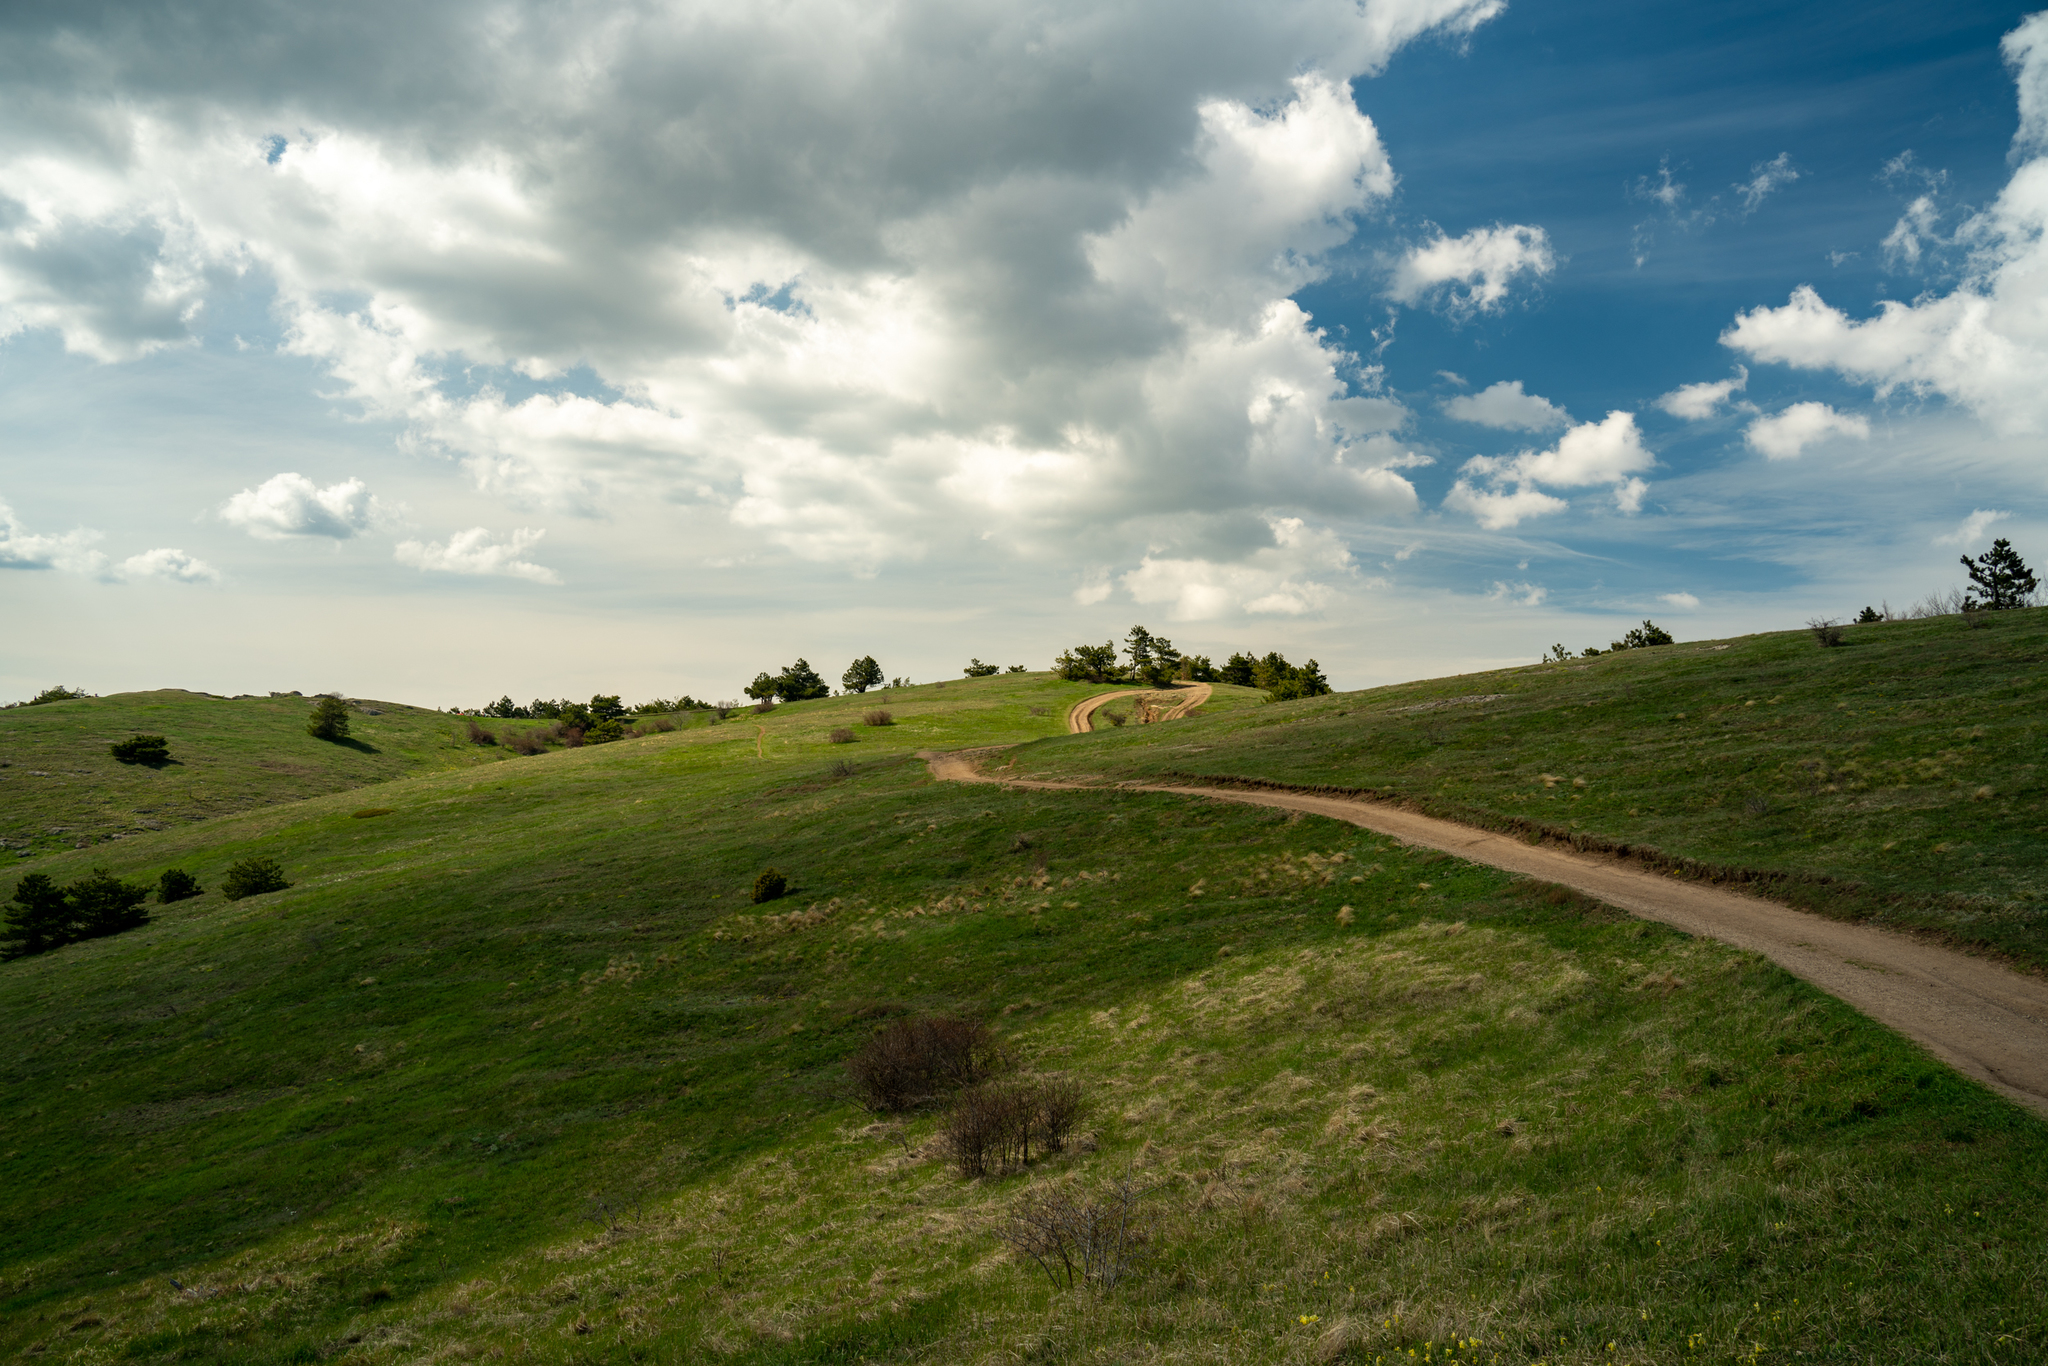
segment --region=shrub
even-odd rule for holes
[[[1107,722],[1112,728],[1119,728],[1126,724],[1127,715],[1123,712],[1107,708],[1103,708],[1095,714]]]
[[[751,897],[754,904],[760,904],[781,898],[788,890],[788,879],[777,869],[771,867],[764,870],[757,878],[753,886]]]
[[[143,906],[151,890],[147,883],[126,883],[105,868],[95,868],[86,876],[64,889],[81,939],[103,937],[148,924],[151,918]]]
[[[1020,1198],[999,1235],[1017,1253],[1036,1262],[1056,1288],[1090,1285],[1109,1291],[1137,1266],[1150,1242],[1138,1208],[1143,1193],[1127,1175],[1091,1197],[1068,1185],[1035,1187]]]
[[[1081,1112],[1082,1090],[1072,1079],[1031,1079],[1012,1082],[984,1082],[956,1092],[940,1131],[959,1172],[965,1179],[1030,1164],[1034,1146],[1040,1155],[1061,1150]]]
[[[1000,666],[993,664],[984,664],[977,658],[972,659],[964,671],[965,676],[975,678],[992,676],[1000,672]]]
[[[1621,640],[1612,642],[1609,647],[1611,651],[1660,646],[1674,643],[1674,638],[1668,633],[1646,618],[1640,627],[1630,629]]]
[[[875,709],[864,712],[862,718],[863,725],[874,727],[891,726],[895,723],[892,715],[889,711],[881,709]]]
[[[323,696],[318,699],[307,723],[307,733],[315,738],[330,741],[345,740],[349,735],[348,706],[338,698]]]
[[[1844,634],[1841,626],[1833,618],[1813,618],[1807,624],[1820,648],[1831,648],[1841,646],[1844,642]]]
[[[900,1111],[930,1096],[975,1085],[1008,1065],[1007,1053],[984,1024],[956,1017],[941,1016],[896,1020],[876,1032],[845,1065],[866,1106],[877,1111]]]
[[[122,763],[153,765],[167,763],[169,759],[167,738],[161,735],[136,734],[125,740],[114,742],[110,747],[111,755]]]
[[[30,706],[43,705],[66,700],[84,699],[88,695],[82,690],[68,689],[62,685],[57,685],[41,691],[25,704]]]
[[[666,716],[655,718],[651,725],[651,729],[659,733],[666,733],[674,731],[676,727]]]
[[[1020,664],[1014,664],[1007,667],[1006,672],[1014,674],[1027,672],[1027,666]]]
[[[505,744],[516,753],[525,756],[530,756],[543,752],[545,748],[544,732],[536,730],[517,733],[507,732]]]
[[[202,894],[204,890],[196,878],[184,870],[173,868],[162,873],[158,882],[157,893],[159,904],[167,904],[193,898]]]
[[[491,731],[482,726],[472,717],[467,723],[467,737],[469,741],[476,744],[489,746],[498,744],[497,736]]]
[[[828,737],[829,742],[835,744],[846,744],[855,742],[855,736],[852,729],[845,727],[839,727],[832,730]]]
[[[1866,605],[1855,618],[1856,624],[1867,624],[1885,621],[1886,617],[1873,607]]]
[[[395,808],[369,807],[360,809],[352,813],[352,818],[359,819],[371,819],[394,813]]]
[[[259,856],[241,860],[230,867],[221,887],[222,896],[231,901],[286,889],[293,885],[285,877],[281,866],[273,859]]]
[[[750,710],[757,714],[768,714],[776,709],[776,705],[772,700],[764,699],[755,704]]]
[[[858,767],[852,762],[845,760],[839,760],[834,763],[831,769],[832,777],[839,779],[852,778],[858,771]]]
[[[620,740],[626,737],[626,729],[622,721],[614,717],[608,717],[594,722],[583,734],[583,742],[589,744],[602,744]]]

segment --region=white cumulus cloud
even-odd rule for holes
[[[1694,594],[1682,591],[1659,595],[1659,600],[1674,609],[1690,611],[1699,607],[1700,599]]]
[[[1966,275],[1953,290],[1913,301],[1884,300],[1874,316],[1859,320],[1828,304],[1811,285],[1797,288],[1785,305],[1742,313],[1721,340],[1756,360],[1835,372],[1884,394],[1897,390],[1938,395],[1961,405],[2002,433],[2034,433],[2048,427],[2048,388],[2039,379],[2048,369],[2048,155],[2048,113],[2048,12],[2029,17],[2004,39],[2004,51],[2017,79],[2022,117],[2013,150],[2019,164],[1993,205],[1965,221],[1953,239],[1970,247]],[[1918,258],[1924,229],[1931,231],[1931,203],[1924,214],[1911,207],[1886,243],[1894,261],[1905,265]]]
[[[1522,380],[1497,382],[1476,395],[1450,397],[1440,406],[1447,415],[1457,420],[1500,429],[1546,431],[1569,425],[1570,419],[1566,411],[1543,397],[1525,393]]]
[[[129,581],[158,579],[170,582],[191,584],[219,582],[222,577],[218,570],[201,559],[177,548],[157,548],[128,557],[112,570],[114,577]]]
[[[1633,413],[1616,410],[1598,423],[1583,423],[1566,432],[1555,447],[1504,457],[1473,457],[1465,463],[1443,506],[1472,515],[1486,530],[1511,528],[1527,518],[1564,511],[1567,501],[1540,491],[1539,485],[1568,488],[1609,485],[1618,510],[1627,515],[1637,513],[1649,486],[1636,475],[1656,463],[1653,455],[1643,446]]]
[[[522,557],[545,536],[543,529],[516,528],[507,539],[498,542],[486,528],[478,527],[453,534],[446,542],[401,541],[395,549],[395,558],[401,563],[427,571],[472,575],[513,577],[552,586],[561,583],[560,576],[552,570]]]
[[[1738,367],[1736,375],[1725,380],[1684,385],[1659,397],[1656,401],[1657,406],[1672,416],[1690,421],[1701,421],[1713,417],[1732,395],[1745,389],[1748,376],[1747,367]]]
[[[231,497],[220,511],[223,519],[264,540],[311,536],[347,540],[371,528],[382,512],[363,481],[352,478],[323,488],[296,472],[277,474],[253,489],[245,489]]]
[[[6,502],[0,502],[0,569],[55,569],[79,573],[95,573],[105,564],[105,557],[91,547],[102,536],[99,532],[82,528],[56,535],[31,533]]]
[[[1977,509],[1973,511],[1965,518],[1954,532],[1933,538],[1932,544],[1957,546],[1966,550],[1982,543],[1991,527],[2001,521],[2009,519],[2011,515],[2010,511]]]
[[[1274,518],[1269,523],[1272,543],[1237,561],[1220,563],[1203,559],[1146,556],[1140,565],[1120,578],[1123,586],[1139,604],[1164,606],[1174,621],[1206,621],[1239,614],[1297,616],[1319,610],[1331,602],[1344,584],[1357,578],[1349,550],[1331,530],[1310,527],[1299,518]]]
[[[1808,446],[1836,436],[1867,439],[1870,433],[1869,422],[1861,416],[1841,413],[1824,402],[1806,401],[1791,405],[1777,414],[1761,416],[1752,421],[1745,431],[1745,442],[1772,460],[1795,459]]]
[[[1543,227],[1523,225],[1496,225],[1474,229],[1456,238],[1440,233],[1437,237],[1410,249],[1399,261],[1388,293],[1397,301],[1410,304],[1439,295],[1452,313],[1489,311],[1503,305],[1514,282],[1521,277],[1545,278],[1556,269],[1556,257]]]

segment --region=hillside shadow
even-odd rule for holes
[[[365,741],[352,737],[330,739],[328,743],[344,748],[348,748],[364,754],[373,755],[381,753],[381,750]]]

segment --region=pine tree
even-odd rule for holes
[[[36,955],[58,947],[76,938],[76,923],[65,893],[45,873],[29,873],[18,882],[0,920],[0,959],[8,960]]]
[[[84,939],[103,937],[147,925],[151,918],[143,905],[151,890],[147,883],[127,884],[105,868],[95,868],[85,877],[67,887],[64,891],[77,926],[77,938]]]
[[[1966,555],[1960,560],[1974,586],[1983,590],[1985,597],[1979,601],[1973,591],[1966,595],[1966,601],[1981,610],[2004,610],[2024,607],[2038,588],[2037,578],[2005,538],[1998,538],[1990,549],[1973,561]]]
[[[349,721],[347,704],[337,698],[324,696],[319,698],[308,720],[307,733],[316,738],[331,741],[345,740],[349,735]]]

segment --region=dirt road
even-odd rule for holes
[[[1167,690],[1146,688],[1106,693],[1082,699],[1071,708],[1068,714],[1068,733],[1085,733],[1093,730],[1093,716],[1096,710],[1112,700]],[[1213,691],[1211,685],[1206,683],[1171,685],[1179,694],[1174,706],[1158,717],[1159,721],[1179,719],[1208,700]]]
[[[1836,921],[1713,886],[1679,880],[1616,860],[1543,846],[1376,803],[1307,794],[1126,783],[1118,790],[1172,793],[1318,814],[1504,870],[1569,886],[1625,911],[1766,956],[1782,967],[1919,1043],[1944,1062],[2042,1114],[2048,1116],[2048,981],[1869,925]],[[980,771],[979,762],[1000,750],[924,754],[935,778],[1041,789],[1081,789],[1088,784],[995,779]]]

